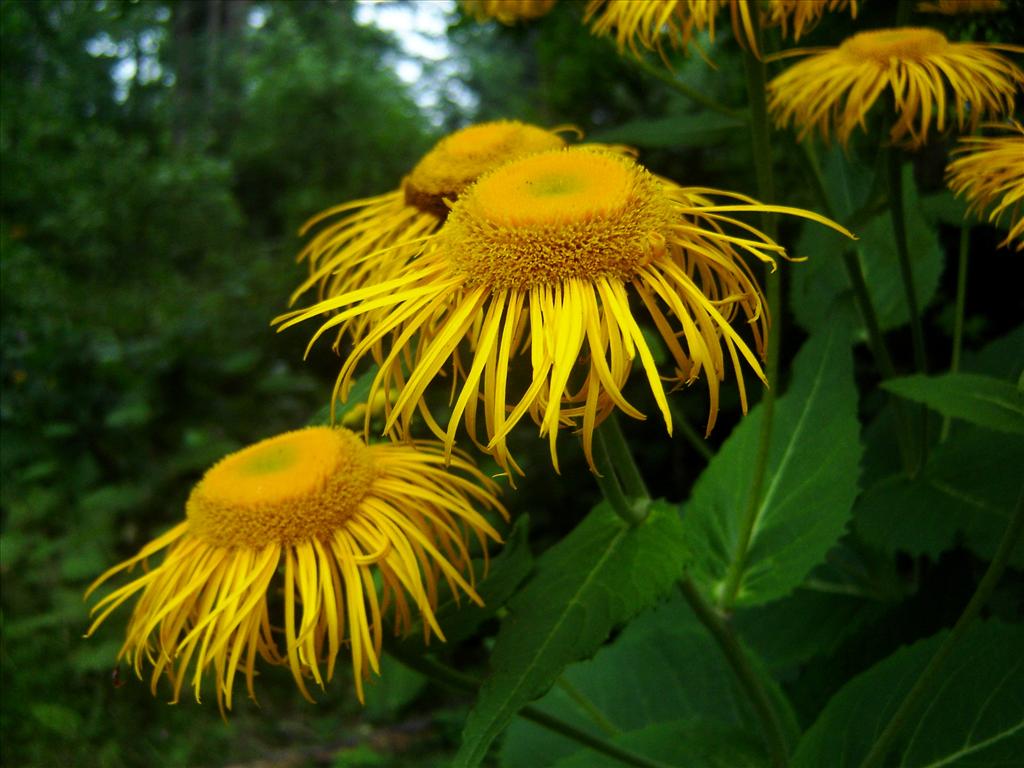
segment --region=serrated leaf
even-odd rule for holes
[[[891,330],[910,322],[889,213],[885,210],[854,229],[859,241],[852,242],[832,230],[808,221],[803,227],[794,253],[809,260],[793,268],[789,302],[798,323],[812,333],[829,322],[832,307],[838,298],[853,291],[840,254],[852,248],[859,259],[882,330]],[[904,205],[906,214],[907,237],[918,305],[922,310],[934,299],[944,266],[943,253],[934,230],[921,214],[910,165],[903,168]],[[826,184],[842,189],[849,202],[836,208],[840,211],[856,208],[866,194],[866,181],[861,174],[843,167],[847,162],[830,158],[826,165]],[[863,338],[865,334],[861,328],[856,338]]]
[[[795,360],[793,382],[786,394],[777,401],[764,488],[736,596],[736,605],[754,605],[782,597],[798,585],[844,532],[857,491],[861,453],[857,405],[846,323],[834,322],[807,342]],[[715,602],[723,601],[729,565],[740,560],[741,521],[747,505],[751,479],[757,457],[762,413],[759,405],[738,425],[697,481],[691,498],[684,508],[684,529],[693,562],[691,576]]]
[[[672,505],[655,501],[645,522],[632,528],[627,525],[604,504],[598,505],[572,532],[540,557],[535,575],[509,604],[509,615],[499,631],[491,658],[491,673],[482,686],[463,733],[463,743],[453,764],[457,766],[479,766],[494,739],[502,732],[519,709],[548,690],[566,665],[594,654],[613,629],[627,621],[668,591],[683,572],[683,551],[678,513]]]
[[[864,540],[888,552],[904,551],[914,556],[927,555],[934,558],[954,545],[961,535],[972,551],[986,559],[993,557],[999,541],[1008,524],[1021,489],[1020,467],[1024,466],[1024,440],[1014,435],[996,433],[963,424],[961,429],[954,430],[947,441],[934,449],[925,468],[913,479],[900,472],[868,488],[857,502],[854,512],[855,527]],[[1010,560],[1015,566],[1024,567],[1024,547],[1017,547]]]
[[[984,375],[965,373],[949,373],[937,376],[916,375],[889,380],[881,384],[884,388],[906,399],[921,403],[943,415],[962,420],[990,429],[1017,434],[1024,434],[1024,393],[1016,384]]]
[[[617,733],[631,734],[657,723],[701,722],[707,728],[752,740],[755,747],[760,743],[754,717],[721,650],[684,600],[678,596],[632,621],[613,642],[601,649],[593,659],[568,666],[557,685],[534,706],[602,739]],[[507,768],[541,768],[576,753],[596,759],[594,752],[582,751],[581,745],[524,719],[517,719],[509,728],[503,744],[501,764]],[[764,679],[777,701],[794,741],[798,733],[795,718],[772,681]],[[679,740],[676,752],[683,765],[690,765],[689,740]]]
[[[973,627],[952,650],[944,663],[943,671],[916,712],[910,718],[883,764],[911,768],[936,768],[940,766],[1008,766],[1018,764],[1024,745],[1024,703],[1020,697],[1024,687],[1024,628],[991,622]],[[947,634],[943,633],[900,650],[846,684],[830,702],[801,741],[791,763],[793,768],[816,768],[823,765],[859,766]]]
[[[587,140],[600,143],[623,143],[635,146],[653,148],[678,148],[684,146],[706,146],[723,141],[738,130],[745,129],[746,123],[740,119],[717,114],[702,113],[697,115],[678,116],[656,119],[639,119],[592,134]]]

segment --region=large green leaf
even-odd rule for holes
[[[846,323],[835,321],[806,343],[794,362],[794,380],[786,395],[777,401],[764,489],[736,597],[739,604],[758,604],[781,597],[797,586],[844,532],[857,491],[861,450],[856,397]],[[691,575],[714,600],[721,601],[730,564],[740,559],[740,531],[757,455],[763,409],[757,407],[739,424],[698,480],[684,513],[684,527],[692,560]]]
[[[509,603],[509,615],[499,631],[491,658],[491,675],[484,681],[463,733],[463,742],[454,764],[460,766],[479,765],[493,740],[503,731],[520,707],[546,693],[567,664],[592,656],[613,630],[662,596],[682,574],[684,566],[680,525],[676,508],[661,502],[653,504],[647,520],[634,528],[626,525],[604,503],[595,508],[570,534],[539,558],[536,574]]]
[[[850,594],[855,590],[832,576],[826,584],[834,586],[836,591],[823,591],[823,586],[815,584],[816,589],[800,588],[783,598],[764,605],[737,610],[732,620],[743,639],[756,650],[771,669],[778,670],[796,667],[817,656],[826,656],[835,652],[849,635],[867,623],[877,618],[884,608],[882,603],[858,594]],[[845,587],[850,593],[841,592]]]
[[[882,765],[906,768],[937,768],[941,766],[1018,766],[1024,750],[1024,660],[1024,628],[991,622],[973,627],[953,649],[937,682],[903,729]],[[900,650],[846,684],[830,702],[801,741],[792,761],[792,768],[859,765],[945,637],[944,633]]]
[[[766,768],[768,761],[756,739],[743,731],[697,720],[682,720],[655,724],[608,739],[614,744],[628,749],[645,757],[661,761],[667,765],[682,766],[689,768]],[[556,768],[622,768],[622,762],[592,750],[584,750],[555,764]]]
[[[1022,485],[1020,470],[1024,465],[1024,440],[1015,435],[996,433],[968,425],[959,425],[945,442],[934,449],[925,468],[914,479],[898,472],[868,488],[858,500],[854,511],[855,527],[863,539],[885,551],[901,550],[913,555],[928,555],[934,558],[957,543],[960,537],[979,556],[989,559],[994,556],[999,541],[1008,524]],[[1010,561],[1024,568],[1024,547],[1017,547]]]
[[[793,266],[789,302],[798,324],[812,332],[828,323],[832,306],[841,296],[853,291],[840,254],[852,248],[861,264],[873,304],[883,331],[907,324],[909,318],[889,212],[883,211],[860,226],[853,226],[859,241],[852,242],[832,230],[810,222],[804,224],[795,254],[808,258],[808,262]],[[944,265],[943,254],[934,230],[922,216],[910,165],[903,168],[904,200],[909,250],[919,308],[927,307],[935,295]],[[858,171],[840,157],[830,156],[825,164],[826,183],[833,194],[833,205],[841,221],[848,221],[866,198],[869,180],[863,170]]]
[[[937,376],[916,375],[894,379],[884,382],[882,386],[903,398],[922,403],[943,415],[967,421],[990,429],[1024,435],[1024,393],[1017,384],[987,376],[967,373],[948,373]]]
[[[631,622],[614,641],[600,650],[593,659],[568,666],[557,685],[534,706],[600,738],[613,737],[655,739],[648,726],[686,724],[688,738],[675,740],[675,752],[681,765],[703,765],[697,760],[704,745],[712,746],[717,742],[724,755],[733,739],[752,741],[763,759],[757,728],[746,698],[741,692],[721,650],[684,601],[678,596]],[[563,736],[550,732],[527,720],[516,719],[508,729],[501,752],[501,764],[507,768],[543,768],[573,754],[596,760],[596,754]],[[796,739],[796,724],[788,705],[771,680],[765,680]],[[656,744],[632,745],[645,755],[667,759],[670,755],[659,754]]]

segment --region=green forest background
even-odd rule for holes
[[[448,4],[447,57],[421,65],[439,100],[424,107],[391,66],[404,57],[397,37],[357,21],[356,2],[197,0],[190,2],[91,2],[2,0],[0,236],[2,247],[2,430],[0,568],[2,575],[2,763],[11,766],[306,766],[442,765],[457,742],[470,700],[430,686],[416,674],[388,661],[363,711],[343,678],[314,707],[303,702],[285,670],[263,670],[260,709],[244,703],[224,722],[211,701],[169,707],[124,669],[113,676],[126,610],[86,642],[85,585],[180,517],[191,485],[212,461],[249,442],[306,423],[327,402],[338,363],[326,344],[302,361],[309,327],[275,335],[269,325],[301,278],[296,230],[307,217],[336,202],[390,190],[438,137],[469,122],[501,117],[580,126],[590,139],[634,143],[648,166],[679,181],[751,193],[756,187],[744,153],[731,151],[738,124],[697,114],[691,103],[581,27],[579,3],[563,3],[541,23],[514,28],[474,23]],[[844,679],[904,642],[951,623],[984,563],[959,547],[933,562],[897,560],[873,610],[892,616],[891,634],[851,651],[821,647],[793,696],[808,714]],[[969,353],[989,347],[992,361],[1013,347],[1000,341],[1019,321],[1019,289],[1004,277],[1009,252],[993,255],[1000,233],[981,227],[973,235],[966,341]],[[535,547],[569,530],[598,495],[578,455],[569,455],[557,480],[542,460],[508,506],[532,512]],[[685,441],[660,438],[638,442],[658,494],[679,501],[699,471],[701,459]],[[732,104],[744,101],[738,54],[723,48],[713,71],[697,57],[680,63],[676,75]],[[932,329],[950,331],[955,276],[938,265],[927,319]],[[916,175],[923,193],[941,191],[944,154],[919,156]],[[954,254],[961,210],[939,195],[942,247]],[[994,39],[1012,40],[1021,13],[984,21]],[[726,437],[739,415],[733,391],[711,444]],[[483,664],[486,647],[479,641],[457,650],[466,666]],[[797,166],[779,163],[780,188],[801,190]],[[702,424],[706,402],[679,405],[693,424]],[[842,22],[829,22],[816,42],[842,39]],[[800,333],[786,338],[785,360],[799,347]],[[910,335],[897,331],[896,348],[907,353]],[[783,203],[815,207],[797,193]],[[920,591],[911,597],[905,585],[910,572]],[[945,347],[932,350],[934,360],[949,358]],[[1003,594],[1021,587],[1018,575]]]

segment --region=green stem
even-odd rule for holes
[[[762,492],[766,475],[772,434],[778,377],[782,310],[780,274],[771,271],[766,277],[767,306],[775,313],[775,322],[768,339],[766,370],[769,385],[762,398],[761,425],[758,446],[747,503],[741,519],[737,543],[730,562],[723,591],[719,605],[727,610],[733,604],[740,587],[754,528],[760,513]],[[745,48],[743,53],[751,111],[752,142],[759,195],[763,203],[771,203],[775,199],[765,92],[765,65]],[[775,216],[764,215],[764,230],[773,240],[777,236]]]
[[[638,525],[646,519],[649,509],[649,500],[645,495],[631,499],[624,492],[612,458],[609,443],[613,441],[608,434],[609,429],[605,423],[594,432],[593,454],[595,466],[593,475],[605,499],[616,514],[631,526]],[[631,456],[628,461],[633,462]]]
[[[666,764],[655,761],[606,741],[571,725],[534,707],[527,706],[518,711],[518,715],[547,729],[615,759],[626,765],[637,766],[641,768],[667,768]],[[480,681],[474,677],[458,671],[427,657],[408,654],[389,647],[388,652],[402,664],[422,674],[432,680],[455,690],[474,693],[479,690]]]
[[[1024,529],[1024,487],[1023,485],[1013,515],[1003,535],[996,553],[969,602],[955,624],[882,732],[861,764],[861,768],[871,768],[883,764],[896,738],[929,693],[945,661],[964,634],[977,617],[994,590]]]
[[[731,626],[724,617],[703,599],[700,593],[690,580],[680,581],[681,592],[700,622],[705,626],[721,648],[726,659],[751,703],[760,725],[766,746],[773,766],[780,768],[788,764],[788,751],[781,720],[762,681],[751,665]]]
[[[743,111],[726,106],[687,85],[670,74],[660,67],[652,65],[644,59],[630,57],[642,71],[664,83],[674,90],[695,103],[721,114],[740,120],[746,120],[746,116]]]
[[[649,493],[645,482],[623,433],[614,411],[608,417],[601,427],[609,457],[618,470],[623,489],[628,496],[634,499],[649,499]]]
[[[962,348],[962,341],[965,310],[966,290],[970,227],[964,224],[961,228],[960,234],[958,260],[958,272],[955,311],[950,371],[954,373],[959,371]],[[948,436],[950,425],[950,419],[947,415],[943,420],[940,437],[940,441],[945,441]]]

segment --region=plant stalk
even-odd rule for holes
[[[730,624],[725,618],[703,599],[699,591],[688,578],[680,582],[681,592],[701,623],[705,626],[721,648],[726,659],[751,703],[759,722],[772,765],[777,768],[788,765],[788,751],[781,720],[761,680],[752,667]]]
[[[616,442],[608,423],[609,419],[594,432],[593,456],[595,467],[592,473],[605,499],[617,515],[630,526],[638,525],[646,519],[650,505],[646,493],[630,498],[624,490],[613,456],[611,444]],[[618,465],[632,466],[632,470],[625,468],[624,473],[634,483],[633,472],[639,478],[639,473],[626,445],[625,452],[626,462],[619,458]],[[624,444],[621,433],[617,437]]]
[[[1003,535],[995,555],[973,595],[952,629],[912,687],[863,761],[860,768],[871,768],[882,765],[899,734],[930,692],[946,659],[976,618],[994,590],[1024,529],[1024,486],[1022,486],[1013,515]]]

